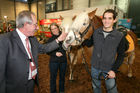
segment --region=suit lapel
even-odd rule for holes
[[[15,38],[13,38],[16,43],[17,41],[17,44],[25,55],[27,55],[26,58],[27,56],[27,60],[29,58],[27,53],[23,44],[17,32],[15,31],[13,31],[13,37]],[[29,40],[30,40],[31,48],[32,55],[34,60],[37,66],[37,64],[35,58],[35,51],[37,51],[35,47],[36,47],[34,44],[32,37],[30,37]]]
[[[23,53],[27,55],[27,57],[28,57],[27,53],[23,44],[17,32],[15,31],[13,31],[13,34],[14,38],[13,38],[15,42],[17,42],[18,47],[19,46]]]

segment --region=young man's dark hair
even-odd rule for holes
[[[104,18],[104,14],[107,13],[112,13],[113,15],[113,19],[115,20],[117,16],[118,15],[116,11],[112,9],[110,9],[106,10],[103,14],[103,18]]]

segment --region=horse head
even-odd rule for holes
[[[67,49],[67,45],[71,44],[74,40],[75,39],[73,34],[71,33],[73,32],[71,28],[72,22],[73,22],[73,18],[70,16],[68,16],[64,18],[61,16],[60,17],[61,21],[61,25],[60,26],[62,29],[62,31],[66,31],[64,32],[69,34],[67,36],[63,43],[63,45],[62,45],[65,50]]]
[[[95,15],[97,9],[94,10],[94,11],[87,13],[89,12],[83,12],[78,15],[79,16],[74,16],[72,19],[73,21],[70,29],[68,35],[63,44],[65,46],[66,43],[68,43],[73,46],[80,45],[81,45],[81,44],[84,40],[89,38],[92,34],[94,29],[96,29],[101,26],[102,26],[102,22],[100,17],[99,19],[99,17]],[[69,41],[71,42],[66,42]]]

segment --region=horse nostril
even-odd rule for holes
[[[84,27],[86,24],[87,23],[83,23]]]
[[[68,40],[70,41],[72,39],[71,35]]]

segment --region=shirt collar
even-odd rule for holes
[[[25,39],[27,38],[17,27],[16,30],[18,34],[20,37],[20,38]]]
[[[111,36],[112,35],[115,35],[116,33],[117,32],[115,27],[113,27],[113,30],[109,32]],[[104,30],[103,31],[103,27],[101,27],[99,31],[99,33],[101,33],[102,34]]]

